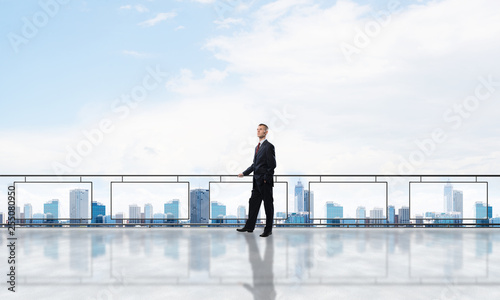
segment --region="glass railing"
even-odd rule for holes
[[[0,175],[0,185],[4,190],[5,200],[0,207],[0,223],[4,226],[14,222],[16,226],[33,227],[94,227],[98,226],[117,227],[190,227],[196,226],[219,227],[242,227],[248,215],[248,201],[252,188],[252,176],[241,177],[226,175],[69,175],[63,176],[41,175]],[[500,208],[500,175],[274,175],[274,222],[277,227],[297,226],[303,227],[500,227],[500,217],[496,209]],[[258,223],[265,222],[265,213],[262,206]]]

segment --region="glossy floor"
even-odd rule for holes
[[[382,228],[275,228],[272,237],[260,238],[261,229],[248,233],[239,233],[233,228],[25,228],[17,230],[16,261],[16,294],[7,291],[6,275],[0,284],[0,299],[7,299],[267,299],[500,299],[500,230],[493,228],[444,229]],[[4,275],[8,270],[7,231],[3,227],[0,233],[0,271]]]

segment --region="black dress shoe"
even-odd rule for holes
[[[251,230],[244,228],[237,228],[239,229],[235,229],[239,232],[249,232],[250,233],[254,231],[252,230]]]
[[[267,237],[273,234],[272,233],[271,231],[269,232],[264,232],[259,236],[262,237]]]

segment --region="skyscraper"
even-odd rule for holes
[[[384,223],[384,220],[380,220],[384,218],[384,209],[382,208],[375,208],[371,210],[370,211],[370,223],[376,224],[380,224]]]
[[[313,219],[314,217],[314,192],[308,190],[304,190],[304,209],[305,211],[309,211],[309,219]]]
[[[105,222],[104,221],[103,219],[106,214],[105,205],[102,204],[95,201],[93,201],[92,204],[92,223],[101,223],[99,222],[98,221],[98,216],[102,216],[103,218],[102,217],[99,221]]]
[[[32,205],[28,203],[24,205],[24,218],[27,219],[32,219]]]
[[[493,218],[492,217],[492,206],[488,205],[487,209],[485,203],[484,203],[480,201],[476,201],[478,202],[475,202],[475,208],[476,222],[482,224],[486,224],[484,225],[475,225],[478,227],[487,227],[489,223],[489,219]]]
[[[295,188],[295,208],[296,212],[304,212],[304,188],[300,180],[299,180],[296,185]]]
[[[0,224],[1,224],[5,223],[3,221],[3,214],[4,213],[0,212]]]
[[[326,205],[327,223],[333,224],[336,223],[341,223],[341,218],[343,218],[343,208],[344,207],[339,204],[329,201],[324,205]]]
[[[220,220],[212,220],[212,223],[223,223],[223,219],[225,215],[226,217],[226,206],[217,202],[212,202],[211,205],[211,218],[213,219],[220,218]]]
[[[89,195],[87,189],[74,189],[70,191],[70,223],[88,223],[85,219],[89,219]]]
[[[239,207],[238,205],[237,212],[237,218],[240,219],[245,219],[246,217],[246,207],[242,205],[240,205]]]
[[[388,223],[390,223],[394,224],[395,222],[395,207],[393,205],[389,205],[388,208]]]
[[[21,214],[21,210],[19,206],[16,205],[15,208],[15,218],[16,220],[20,219]]]
[[[190,191],[190,223],[208,223],[209,215],[209,190],[205,189],[195,189]]]
[[[134,204],[130,205],[129,206],[129,223],[140,223],[141,213],[141,209],[138,205]]]
[[[178,199],[174,199],[164,204],[164,214],[172,213],[172,219],[179,219],[179,205],[180,201]]]
[[[152,223],[152,220],[154,216],[153,211],[153,207],[151,203],[148,203],[144,205],[144,215],[145,223]]]
[[[463,192],[458,190],[453,190],[453,211],[456,212],[460,213],[461,218],[463,218]]]
[[[366,208],[363,206],[358,206],[356,210],[356,218],[361,220],[356,220],[356,223],[361,224],[365,224],[366,222]]]
[[[47,222],[58,222],[56,221],[59,217],[59,213],[58,215],[59,207],[59,201],[58,199],[54,199],[50,201],[45,203],[44,206],[44,213],[46,216]]]
[[[410,207],[404,206],[398,210],[399,219],[399,223],[410,223],[409,208]]]
[[[453,186],[448,182],[444,187],[444,212],[448,213],[453,211]]]

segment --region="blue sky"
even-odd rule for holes
[[[271,125],[269,139],[277,147],[278,174],[321,174],[498,173],[500,155],[498,137],[499,80],[500,21],[498,1],[367,1],[261,0],[107,1],[24,1],[1,0],[0,33],[2,97],[0,115],[0,164],[4,173],[89,174],[129,173],[136,174],[237,174],[251,163],[251,152],[257,141],[255,134],[256,125],[261,122]],[[121,97],[143,88],[145,79],[153,87],[142,100],[126,106]],[[43,23],[31,37],[22,36],[26,18],[31,24],[37,15]],[[103,121],[112,128],[106,132],[96,133]],[[28,42],[15,46],[13,35],[25,38]],[[52,3],[50,17],[39,3]],[[160,70],[159,82],[151,79],[151,70]]]

